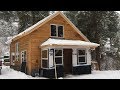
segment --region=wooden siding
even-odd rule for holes
[[[39,46],[45,41],[49,38],[50,38],[51,33],[50,30],[51,32],[50,28],[50,24],[55,24],[64,25],[64,39],[77,40],[81,40],[85,41],[82,36],[79,35],[74,29],[75,28],[72,28],[68,22],[63,19],[60,15],[57,16],[49,21],[45,24],[38,28],[36,28],[38,29],[29,34],[15,41],[14,41],[11,43],[11,47],[10,51],[13,52],[15,51],[15,43],[18,42],[19,42],[20,46],[20,54],[22,50],[27,50],[27,65],[29,74],[30,74],[32,70],[37,69],[39,69],[41,66],[41,48]],[[18,65],[20,65],[20,61],[18,64],[16,63]],[[21,59],[21,54],[20,57]]]
[[[10,46],[10,52],[15,52],[15,43],[19,42],[19,61],[16,61],[15,59],[15,66],[19,66],[20,68],[21,62],[21,52],[25,50],[26,50],[27,54],[27,69],[29,74],[31,70],[31,68],[30,55],[29,57],[30,53],[30,42],[31,44],[30,40],[30,36],[28,35],[26,36],[21,38],[15,41],[12,41],[11,45]],[[10,54],[10,56],[11,56],[11,55]]]

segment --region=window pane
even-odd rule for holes
[[[84,63],[85,61],[85,57],[79,57],[79,61],[80,63]]]
[[[55,25],[51,25],[51,36],[56,36],[57,35],[56,32],[56,26]]]
[[[55,56],[62,56],[62,50],[55,50]]]
[[[42,67],[44,68],[48,68],[48,60],[42,59]]]
[[[63,37],[63,26],[58,26],[58,37]]]
[[[85,50],[78,50],[78,55],[85,55]]]
[[[56,57],[55,60],[56,64],[62,64],[62,57]]]
[[[45,51],[42,51],[42,58],[47,58],[47,50],[43,50]]]

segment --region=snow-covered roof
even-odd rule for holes
[[[79,30],[78,29],[65,15],[61,12],[60,11],[56,11],[56,12],[52,14],[41,20],[32,26],[28,28],[24,31],[17,35],[13,36],[13,38],[7,42],[11,43],[13,39],[14,40],[15,40],[22,37],[23,36],[24,36],[30,33],[36,29],[37,28],[41,26],[42,25],[56,16],[60,14],[70,25],[74,28],[77,33],[78,31],[78,35],[79,34],[87,41],[89,41],[86,36],[84,36],[82,32]]]
[[[8,39],[8,43],[11,43],[13,38],[14,39],[17,37],[19,37],[26,33],[30,31],[32,31],[32,29],[33,29],[45,21],[49,18],[57,13],[57,12],[54,13],[41,20],[32,26],[28,28],[24,31],[18,34],[19,35],[12,36],[14,37],[9,40]]]
[[[91,47],[96,47],[100,46],[100,44],[89,42],[78,40],[69,40],[59,39],[55,39],[49,38],[48,40],[41,44],[41,46],[50,46],[54,45],[59,46],[78,46]]]

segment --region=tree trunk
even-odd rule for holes
[[[95,31],[95,38],[94,36],[95,41],[93,41],[99,44],[100,44],[100,32],[101,34],[100,30],[99,26],[100,27],[98,24],[99,20],[97,16],[98,16],[98,12],[94,11],[96,12],[93,12],[93,17],[92,15],[93,19],[93,23],[94,27],[93,28],[94,30],[92,31]],[[97,47],[95,51],[96,53],[96,62],[97,60],[99,71],[100,69],[100,47]]]
[[[96,50],[96,60],[98,63],[99,71],[100,69],[100,47],[97,47]]]
[[[96,50],[96,60],[98,63],[99,71],[100,69],[100,47],[97,47]],[[96,43],[100,44],[100,34],[98,30],[97,29],[95,35]]]

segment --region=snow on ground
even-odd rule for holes
[[[109,71],[92,71],[92,74],[76,75],[69,75],[64,78],[66,79],[120,79],[120,70],[116,70],[112,71],[113,70]]]
[[[60,79],[120,79],[120,70],[116,70],[112,71],[113,70],[109,71],[92,71],[92,74],[77,75],[66,75],[68,76],[61,78],[63,77],[57,78]],[[14,70],[12,69],[8,66],[2,66],[2,74],[0,75],[0,79],[46,79],[48,78],[40,77],[33,77],[29,75],[27,75],[19,71]]]
[[[8,66],[2,66],[1,75],[0,74],[0,79],[46,79],[42,77],[33,77],[29,75],[26,75],[26,74],[19,71],[14,70],[12,69]]]

